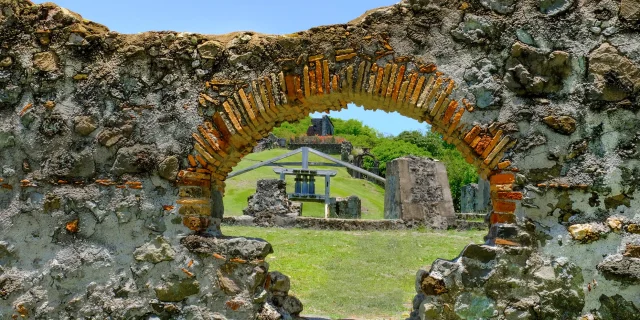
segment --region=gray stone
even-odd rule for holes
[[[155,288],[155,293],[158,300],[165,302],[179,302],[183,300],[189,296],[197,294],[200,292],[200,285],[198,281],[194,279],[187,279],[179,281],[169,281],[165,283],[161,286]]]
[[[282,316],[271,303],[265,303],[262,309],[258,315],[258,320],[278,320],[282,319]]]
[[[470,14],[464,16],[464,21],[459,24],[458,28],[451,31],[451,34],[453,38],[459,41],[470,44],[486,44],[498,36],[498,31],[494,24],[490,19]]]
[[[483,263],[488,263],[496,258],[497,253],[495,247],[485,245],[469,244],[464,250],[461,254],[461,256],[469,259],[473,259],[479,261]]]
[[[136,173],[152,171],[156,166],[156,157],[154,148],[147,145],[134,145],[136,146],[120,148],[116,156],[116,159],[111,170],[114,174],[119,175],[126,173]]]
[[[477,65],[469,69],[465,70],[464,77],[465,81],[469,84],[469,89],[473,94],[476,101],[476,105],[480,108],[485,108],[499,105],[501,100],[502,86],[496,79],[498,68],[487,59],[482,59],[475,64]]]
[[[134,256],[137,261],[143,261],[155,263],[159,263],[165,261],[171,261],[175,259],[176,252],[166,240],[163,237],[159,236],[152,241],[138,248],[134,252]]]
[[[34,67],[41,71],[46,72],[53,72],[58,70],[58,57],[55,52],[50,51],[46,51],[48,52],[43,52],[34,54],[33,61]]]
[[[515,92],[520,95],[543,95],[557,92],[563,89],[564,81],[568,78],[572,71],[571,60],[569,53],[561,51],[556,51],[550,52],[532,47],[520,42],[516,42],[511,49],[511,56],[507,61],[506,67],[507,71],[504,77],[504,82],[506,86]]]
[[[290,289],[290,281],[289,277],[277,271],[269,272],[270,285],[268,289],[275,295],[282,296],[286,296]]]
[[[164,159],[158,166],[158,174],[163,178],[170,181],[175,181],[177,177],[179,169],[179,161],[176,156],[172,156]]]
[[[87,136],[89,135],[96,130],[97,126],[96,122],[94,118],[90,116],[79,116],[75,118],[74,117],[75,128],[75,132],[83,136]]]
[[[264,259],[269,254],[273,252],[271,245],[266,241],[259,239],[235,238],[207,238],[195,235],[189,235],[181,240],[181,243],[189,250],[195,253],[202,253],[211,254],[215,253],[224,255],[228,257],[237,257],[246,260]]]
[[[567,11],[573,6],[574,0],[538,0],[538,5],[540,12],[541,12],[550,16],[554,16]]]
[[[483,6],[496,12],[502,14],[507,14],[513,12],[515,9],[516,0],[480,0],[480,2]]]
[[[385,192],[385,219],[415,220],[424,222],[428,226],[438,229],[446,229],[455,222],[455,214],[445,166],[442,162],[432,160],[432,159],[409,156],[391,161],[387,165]]]
[[[0,150],[7,148],[9,148],[15,146],[15,138],[13,134],[13,133],[5,131],[0,131]]]
[[[597,267],[605,276],[618,281],[640,280],[640,258],[636,258],[625,256],[621,254],[612,254],[605,257],[603,261],[599,263]]]

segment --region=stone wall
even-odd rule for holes
[[[454,224],[455,216],[445,165],[440,162],[430,159],[411,156],[396,159],[387,163],[384,213],[385,219],[419,220],[436,229],[446,229]]]
[[[151,32],[132,35],[119,34],[52,3],[37,5],[25,0],[0,0],[0,296],[0,316],[69,318],[147,316],[178,312],[170,317],[253,318],[265,304],[250,297],[253,270],[245,264],[237,281],[246,284],[238,294],[222,294],[211,277],[223,263],[195,256],[178,239],[194,233],[219,236],[226,176],[269,130],[283,122],[299,120],[312,112],[343,109],[350,102],[428,122],[490,181],[492,226],[486,247],[475,251],[493,251],[497,254],[466,253],[454,262],[434,264],[418,287],[414,316],[456,319],[484,317],[487,309],[499,318],[573,318],[632,319],[639,305],[637,256],[640,190],[639,133],[640,61],[638,0],[603,1],[481,0],[466,1],[404,0],[393,6],[375,9],[348,23],[279,36],[242,32],[219,36],[171,32]],[[133,252],[160,237],[170,244],[176,259],[157,263],[137,261]],[[170,288],[193,293],[196,280],[202,293],[171,304],[155,302]],[[206,314],[210,307],[221,315]]]
[[[243,210],[243,214],[260,219],[269,219],[274,216],[298,216],[301,214],[289,199],[286,189],[286,181],[275,179],[262,179],[257,181],[256,193],[248,197],[248,206]]]

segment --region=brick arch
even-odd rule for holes
[[[355,49],[336,49],[329,54],[309,53],[306,63],[299,63],[297,70],[281,70],[236,85],[223,102],[214,101],[207,93],[229,83],[215,80],[206,83],[198,102],[201,106],[216,105],[214,114],[203,122],[192,135],[194,142],[193,153],[188,156],[190,167],[179,172],[179,187],[186,191],[180,193],[179,203],[184,225],[200,233],[208,228],[210,233],[219,233],[220,214],[210,217],[213,207],[222,207],[219,196],[217,201],[211,199],[212,192],[224,194],[226,177],[245,155],[251,153],[256,143],[284,121],[297,121],[314,112],[326,112],[346,108],[348,103],[361,105],[368,109],[396,112],[407,117],[431,124],[432,130],[441,134],[446,141],[455,145],[465,156],[467,162],[475,165],[483,179],[490,177],[494,207],[490,223],[514,223],[517,202],[522,199],[522,193],[513,191],[515,177],[512,171],[517,171],[504,156],[517,142],[500,130],[498,123],[488,123],[483,119],[474,116],[475,107],[467,99],[456,97],[457,82],[438,70],[434,64],[425,65],[409,57],[375,58],[358,54]]]

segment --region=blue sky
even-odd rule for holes
[[[235,31],[254,31],[271,34],[286,34],[308,29],[315,26],[340,23],[345,23],[359,16],[369,9],[395,4],[398,0],[325,0],[321,2],[294,0],[276,0],[272,1],[256,0],[227,1],[217,0],[56,0],[57,4],[80,14],[85,18],[105,25],[114,31],[125,33],[168,30],[209,34],[222,34]],[[332,112],[329,116],[346,119],[357,119],[385,134],[397,134],[405,130],[425,130],[427,125],[394,113],[388,114],[381,111],[374,112],[350,105],[349,108],[340,112]],[[33,1],[39,3],[47,1]]]

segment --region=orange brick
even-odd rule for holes
[[[490,222],[493,226],[493,224],[504,223],[515,223],[515,216],[514,214],[492,213],[490,217]]]
[[[479,134],[481,132],[481,128],[478,126],[476,126],[470,130],[467,134],[464,139],[464,142],[467,144],[471,144],[474,140]]]
[[[498,165],[498,169],[502,170],[505,169],[511,165],[511,162],[507,160],[507,161],[500,162]]]
[[[515,202],[511,202],[503,201],[495,200],[497,201],[492,201],[493,203],[493,208],[495,212],[500,213],[514,213],[516,209],[516,204]]]
[[[504,184],[511,184],[515,182],[515,176],[511,173],[502,173],[500,174],[496,174],[491,176],[490,179],[490,183],[491,185]]]
[[[197,165],[196,161],[193,155],[189,154],[191,155],[188,155],[188,161],[190,166],[192,167],[196,167]]]
[[[523,194],[520,192],[498,192],[498,199],[515,200],[522,200],[523,198]]]
[[[496,245],[513,246],[519,246],[521,245],[515,242],[503,239],[498,238],[494,240]]]
[[[483,136],[475,147],[474,151],[480,156],[491,143],[493,139],[489,136],[487,135],[488,136]]]

